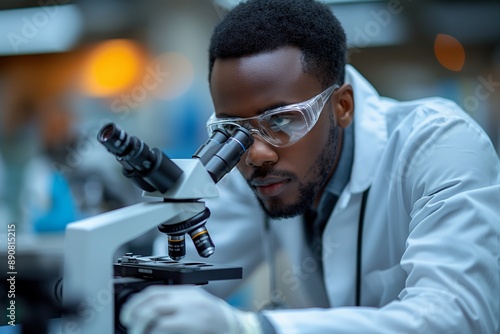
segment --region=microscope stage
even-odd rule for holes
[[[159,281],[164,281],[164,284],[172,285],[185,284],[206,284],[210,281],[219,280],[238,279],[242,279],[242,268],[202,262],[182,261],[175,261],[167,256],[159,256],[143,257],[139,255],[132,255],[126,254],[119,263],[114,263],[114,272],[115,278],[120,277],[129,277]]]

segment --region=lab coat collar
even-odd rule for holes
[[[370,186],[383,150],[387,141],[387,130],[383,112],[385,108],[382,107],[390,100],[387,99],[383,102],[375,89],[361,74],[350,65],[346,65],[346,73],[345,82],[352,85],[354,93],[354,158],[350,181],[348,186],[351,193],[359,193],[364,191]]]

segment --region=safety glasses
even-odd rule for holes
[[[246,118],[217,118],[214,112],[207,122],[207,128],[209,136],[217,129],[225,130],[230,136],[238,127],[243,127],[249,130],[253,134],[257,134],[268,143],[276,147],[284,147],[292,145],[306,135],[313,127],[316,123],[326,103],[332,94],[339,86],[336,84],[331,86],[319,94],[304,102],[284,106],[268,110],[257,116]]]

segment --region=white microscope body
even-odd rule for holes
[[[253,142],[253,138],[248,132],[241,138],[247,141],[242,144],[238,138],[228,137],[234,140],[231,156],[232,162],[228,165],[224,157],[217,156],[215,166],[211,172],[207,165],[208,159],[190,159],[172,160],[182,172],[166,191],[145,192],[144,196],[158,197],[160,201],[148,201],[105,213],[69,224],[66,229],[64,249],[63,307],[76,307],[76,316],[63,316],[61,333],[100,334],[113,334],[115,325],[113,256],[120,246],[136,238],[160,225],[174,226],[205,211],[205,203],[201,200],[219,196],[216,184],[236,163],[244,152]],[[117,137],[115,147],[122,144],[133,145],[123,139],[128,136],[112,124],[101,130],[102,144],[113,136]],[[138,153],[130,158],[131,152],[127,157],[124,152],[119,161],[129,169],[128,159],[141,168],[141,164],[151,167],[142,161],[137,165]],[[148,147],[141,142],[142,147],[135,143],[134,149],[140,149],[142,154]],[[149,175],[140,170],[140,176]],[[160,181],[164,181],[163,176],[159,176]],[[218,142],[218,146],[225,146]],[[223,161],[223,168],[219,161]],[[158,189],[162,187],[152,187]]]

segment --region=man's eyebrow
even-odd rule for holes
[[[281,103],[276,103],[272,105],[264,110],[263,110],[259,113],[264,113],[264,112],[278,108],[283,107],[290,105],[294,104],[293,103],[289,103],[279,102]]]
[[[222,113],[215,116],[218,118],[239,118],[239,117],[232,115],[230,115]]]
[[[279,102],[281,103],[276,103],[270,106],[265,109],[258,110],[252,117],[260,115],[268,111],[278,108],[294,104],[296,103],[289,103]],[[215,116],[218,118],[229,118],[227,119],[236,118],[240,118],[240,117],[232,115],[222,113],[218,115]]]

